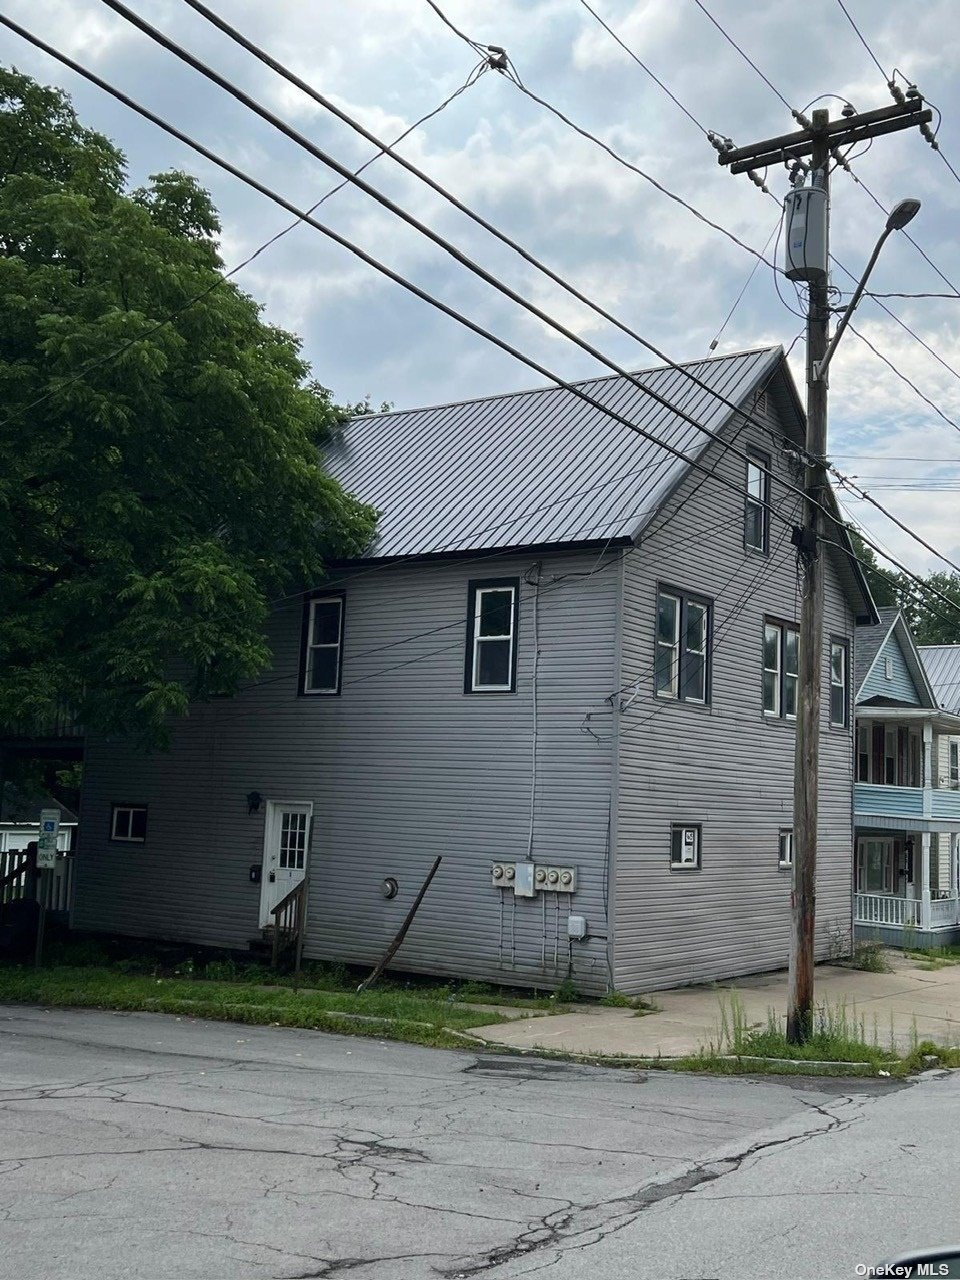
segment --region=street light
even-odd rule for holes
[[[892,209],[863,274],[846,309],[843,314],[832,339],[823,357],[814,367],[814,376],[816,380],[825,380],[826,371],[838,343],[852,315],[862,296],[871,273],[884,243],[892,231],[901,230],[915,217],[921,206],[921,202],[914,198],[907,198],[902,200]]]

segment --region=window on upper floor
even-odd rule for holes
[[[301,658],[300,693],[306,695],[338,695],[341,690],[342,660],[344,617],[344,598],[342,594],[316,594],[305,601]]]
[[[699,825],[673,824],[671,828],[671,870],[699,870],[701,866],[702,827]]]
[[[701,704],[708,702],[710,690],[710,656],[711,602],[705,598],[695,596],[663,586],[658,592],[655,668],[655,692],[658,697]]]
[[[799,675],[799,632],[795,625],[767,619],[764,621],[763,640],[762,704],[764,716],[796,719]]]
[[[767,554],[769,547],[770,457],[755,450],[749,448],[746,466],[746,484],[744,518],[744,543],[747,548]]]
[[[848,647],[845,641],[832,640],[830,646],[830,725],[846,728],[848,723],[849,655]]]
[[[960,741],[950,741],[948,748],[948,767],[949,787],[955,790],[960,789]]]
[[[111,808],[110,840],[115,842],[132,843],[144,843],[146,838],[147,810],[146,805],[124,804],[114,803]]]
[[[468,588],[467,638],[465,664],[465,693],[511,693],[516,691],[519,578],[471,581]]]

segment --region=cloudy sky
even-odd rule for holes
[[[675,360],[705,356],[757,260],[571,129],[497,72],[488,71],[402,145],[407,157]],[[720,169],[714,153],[696,126],[601,27],[580,0],[438,0],[451,22],[477,41],[504,46],[526,87],[750,246],[761,250],[777,227],[779,206],[747,180]],[[264,304],[268,319],[300,334],[317,377],[344,401],[365,397],[402,407],[536,385],[536,375],[301,225],[241,272],[237,281]],[[845,337],[832,367],[830,440],[835,461],[947,555],[960,560],[959,496],[960,448],[960,425],[960,299],[888,299],[886,305],[926,346],[871,300],[862,304],[856,327],[935,407],[926,403],[852,332]],[[215,10],[382,138],[393,139],[467,80],[478,59],[423,0],[209,0]],[[337,181],[331,172],[95,0],[7,0],[7,13],[300,206],[312,204]],[[795,128],[782,102],[718,31],[695,0],[591,0],[591,4],[699,122],[743,144]],[[884,81],[835,0],[703,1],[705,6],[792,106],[803,108],[823,94],[839,95],[864,111],[891,102]],[[567,378],[603,372],[596,362],[485,285],[359,192],[335,194],[321,212],[328,223],[421,286]],[[290,220],[281,210],[4,30],[0,50],[3,61],[71,91],[82,120],[112,136],[127,154],[132,184],[163,168],[188,168],[212,191],[223,218],[222,258],[232,267]],[[952,0],[930,0],[919,8],[887,0],[845,0],[886,73],[898,67],[943,111],[942,150],[960,172],[960,28]],[[566,295],[393,164],[381,158],[365,176],[499,276],[622,364],[640,369],[653,362],[643,348]],[[370,156],[369,144],[247,54],[179,0],[128,0],[132,7],[352,168]],[[924,201],[910,232],[946,278],[960,284],[959,182],[914,131],[877,139],[853,170],[886,207],[908,194]],[[803,328],[793,290],[761,264],[721,336],[717,351],[792,341]],[[838,172],[833,185],[832,251],[857,276],[884,220],[862,185]],[[914,247],[898,234],[888,243],[870,286],[878,292],[952,292]],[[877,540],[918,571],[945,567],[864,503],[844,499]],[[768,175],[778,202],[788,186],[783,168]],[[803,343],[793,351],[794,371],[802,388]],[[851,280],[835,270],[833,284],[849,289]]]

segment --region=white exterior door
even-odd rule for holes
[[[312,802],[267,802],[261,888],[260,927],[274,923],[270,911],[305,878],[312,810]]]

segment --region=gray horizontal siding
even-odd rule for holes
[[[296,697],[301,615],[299,601],[278,610],[271,625],[275,665],[259,684],[235,698],[197,707],[175,728],[171,753],[140,758],[121,743],[92,742],[85,779],[84,820],[75,913],[77,927],[241,948],[257,933],[260,890],[248,881],[248,867],[261,862],[265,810],[249,816],[244,796],[257,789],[266,800],[313,801],[315,818],[306,956],[359,963],[376,961],[399,926],[436,854],[445,860],[395,963],[410,970],[549,985],[567,975],[566,917],[570,909],[587,916],[597,937],[573,948],[575,976],[585,990],[606,988],[606,858],[610,796],[610,747],[581,732],[581,723],[613,687],[619,568],[613,556],[544,557],[539,630],[537,809],[534,858],[578,867],[581,885],[574,898],[503,902],[490,883],[491,860],[524,858],[527,849],[532,751],[533,588],[522,581],[517,694],[468,696],[462,692],[468,578],[521,575],[532,568],[532,558],[503,557],[478,563],[383,567],[347,580],[342,694],[338,697]],[[147,843],[140,848],[112,845],[106,838],[111,801],[144,802],[150,807]],[[382,899],[379,883],[390,875],[401,884],[396,900]]]
[[[615,847],[615,980],[629,992],[711,980],[785,966],[788,961],[791,876],[778,868],[778,831],[792,825],[794,725],[764,718],[761,703],[761,646],[764,615],[799,621],[795,565],[787,527],[772,521],[770,559],[744,551],[741,498],[719,482],[690,476],[648,534],[642,550],[624,561],[623,685],[638,679],[639,696],[619,717],[619,815]],[[834,565],[828,561],[819,833],[817,950],[823,957],[833,934],[848,935],[851,915],[851,738],[849,730],[829,728],[828,635],[851,636],[852,617],[838,587]],[[652,669],[658,580],[714,598],[713,692],[709,709],[667,702],[654,697]],[[699,872],[672,871],[669,862],[670,827],[673,822],[702,823],[702,868]],[[743,462],[714,448],[705,458],[742,491]],[[773,502],[792,524],[796,501],[775,487]],[[771,451],[770,439],[751,428],[737,441]],[[797,482],[777,457],[775,472]]]

